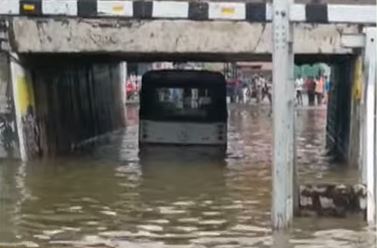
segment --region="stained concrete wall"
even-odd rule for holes
[[[353,74],[352,81],[351,111],[350,130],[350,141],[348,155],[350,164],[356,167],[361,164],[361,129],[363,114],[362,104],[363,80],[363,63],[362,56],[358,56],[355,60],[353,64],[353,68],[352,73]]]
[[[120,64],[74,64],[70,65],[67,63],[64,67],[58,66],[50,66],[38,68],[33,68],[31,71],[35,98],[35,113],[39,136],[39,148],[40,156],[53,156],[68,153],[80,146],[95,140],[94,138],[106,133],[113,131],[125,125],[124,114],[124,109],[120,68]]]
[[[18,61],[12,61],[11,68],[14,94],[15,110],[17,117],[17,128],[20,132],[19,145],[22,160],[29,160],[41,156],[57,155],[68,152],[100,135],[114,130],[125,125],[123,102],[121,87],[121,76],[119,64],[75,64],[57,65],[51,64],[36,68]]]
[[[200,22],[184,20],[125,20],[103,19],[32,19],[24,17],[13,18],[11,24],[12,40],[11,44],[14,50],[20,53],[86,53],[107,54],[118,57],[131,58],[135,57],[140,60],[151,58],[158,59],[158,55],[162,55],[162,59],[173,59],[183,54],[186,59],[190,56],[198,60],[256,60],[267,59],[266,55],[270,55],[272,50],[271,35],[271,25],[258,23],[219,21],[206,21]],[[358,32],[358,27],[354,25],[329,25],[297,24],[295,31],[294,49],[296,54],[350,54],[352,50],[341,47],[340,40],[341,33],[353,33]]]
[[[328,108],[327,133],[327,140],[329,148],[334,151],[338,158],[347,160],[348,165],[360,168],[362,160],[362,127],[365,116],[363,107],[364,87],[364,74],[363,56],[356,54],[343,61],[333,65],[333,70],[332,77],[333,87],[330,94],[330,98]]]
[[[328,102],[327,123],[327,143],[328,147],[338,159],[344,159],[349,160],[350,152],[350,144],[353,144],[350,137],[351,133],[351,124],[356,116],[351,114],[353,101],[352,100],[352,92],[354,81],[353,79],[356,56],[350,56],[332,65],[332,72],[331,77],[332,87],[330,93]]]
[[[15,109],[19,145],[20,155],[21,159],[24,161],[34,158],[40,154],[39,139],[39,131],[36,120],[35,111],[35,103],[34,90],[32,82],[31,75],[29,68],[23,64],[16,54],[12,54],[12,60],[10,61],[12,84],[13,94],[13,98]]]
[[[14,106],[13,97],[10,68],[10,58],[8,54],[4,52],[0,52],[0,158],[20,158],[18,139]]]

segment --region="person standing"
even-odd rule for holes
[[[316,83],[313,77],[311,75],[308,79],[307,84],[307,90],[309,105],[312,106],[314,105],[315,101],[315,95]]]
[[[236,82],[236,102],[238,103],[242,103],[243,90],[241,89],[243,89],[241,81],[237,79]]]
[[[329,97],[331,89],[331,83],[329,78],[326,74],[325,79],[325,103],[328,103],[329,99]]]
[[[317,105],[321,105],[322,104],[322,100],[324,91],[324,80],[322,76],[319,76],[316,78],[315,93],[317,100]]]
[[[299,75],[295,82],[296,96],[297,103],[300,105],[303,105],[303,99],[302,94],[304,83],[304,82],[303,78]]]
[[[247,94],[248,90],[248,86],[246,82],[242,82],[242,100],[243,104],[246,104],[248,100],[247,97],[248,97]]]
[[[256,95],[257,103],[260,103],[261,102],[262,92],[263,80],[262,76],[258,75],[256,81]]]
[[[265,79],[264,79],[263,83],[262,92],[262,96],[261,101],[263,101],[265,97],[267,97],[269,101],[270,104],[272,104],[272,96],[270,91],[271,85],[269,80]]]

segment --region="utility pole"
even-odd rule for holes
[[[273,34],[273,53],[272,57],[273,63],[273,158],[272,181],[273,194],[272,195],[272,227],[275,229],[283,229],[289,226],[293,218],[294,203],[295,171],[295,131],[294,124],[295,120],[294,101],[294,64],[293,41],[293,26],[290,21],[290,14],[289,12],[291,0],[273,0],[272,20]]]
[[[128,75],[127,74],[127,62],[122,62],[119,64],[120,70],[121,90],[123,108],[126,104],[127,100],[126,90],[127,86],[126,84]]]
[[[368,197],[367,206],[367,220],[369,224],[376,225],[376,199],[377,186],[376,179],[376,139],[376,111],[377,107],[376,94],[376,28],[366,28],[365,55],[365,68],[366,88],[366,98],[365,105],[366,109],[365,134],[365,145],[364,147],[366,156],[364,160],[366,168]]]

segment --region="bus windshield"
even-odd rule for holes
[[[164,116],[164,118],[175,117],[187,117],[208,118],[212,102],[209,89],[187,88],[156,88],[155,106],[160,110],[160,114]]]
[[[188,82],[181,82],[184,80],[170,81],[148,81],[142,84],[140,118],[147,120],[172,121],[214,122],[226,120],[227,116],[226,105],[226,95],[225,83],[209,83],[202,79],[202,81]]]

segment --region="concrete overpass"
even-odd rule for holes
[[[267,23],[258,23],[219,21],[204,21],[200,22],[187,20],[124,20],[102,19],[52,19],[48,20],[23,18],[12,18],[11,27],[14,51],[21,54],[37,54],[54,55],[58,54],[81,55],[93,55],[118,59],[141,61],[153,61],[166,59],[177,60],[218,61],[235,61],[270,60],[272,52],[271,25]],[[348,33],[357,33],[359,28],[357,25],[327,25],[297,24],[294,42],[294,49],[297,56],[305,58],[309,56],[336,57],[340,55],[352,54],[352,49],[341,47],[341,34]]]
[[[102,1],[53,0],[17,1],[4,1],[0,13],[10,17],[11,46],[13,51],[22,54],[70,54],[105,55],[121,59],[151,61],[169,58],[175,60],[205,60],[209,61],[230,60],[269,60],[272,49],[271,29],[272,9],[271,4],[250,2],[225,3],[221,2],[163,1],[146,2],[142,1]],[[341,34],[359,32],[359,23],[375,25],[376,10],[369,5],[361,6],[354,6],[326,4],[293,4],[290,10],[290,19],[298,23],[295,28],[294,47],[295,54],[299,57],[306,55],[338,55],[351,54],[353,50],[342,47],[340,43]]]

